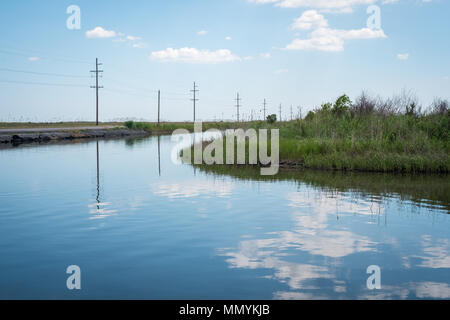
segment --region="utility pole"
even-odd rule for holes
[[[279,120],[281,123],[282,119],[282,105],[280,104],[279,108],[279,112],[280,120]]]
[[[293,116],[292,105],[290,107],[290,114],[291,122],[293,120]]]
[[[195,81],[194,84],[193,90],[190,91],[193,92],[193,99],[190,100],[193,101],[193,117],[194,123],[196,120],[196,101],[198,101],[200,100],[196,98],[196,93],[200,91],[197,88]]]
[[[158,90],[158,125],[160,125],[160,90]]]
[[[96,124],[98,127],[99,121],[98,117],[99,113],[99,108],[98,110],[99,102],[98,104],[99,100],[98,89],[102,89],[103,87],[104,86],[99,87],[98,83],[99,73],[103,73],[103,70],[99,70],[98,66],[102,65],[102,63],[98,63],[98,58],[96,58],[96,69],[92,71],[89,72],[94,73],[95,73],[96,80],[96,84],[95,86],[91,86],[91,88],[95,88],[96,90]]]
[[[239,115],[240,117],[239,111],[240,107],[240,103],[241,99],[239,97],[239,93],[237,93],[237,97],[236,99],[237,105],[236,103],[237,113],[237,122],[241,121],[240,120]]]
[[[302,107],[298,106],[298,117],[301,121],[302,117],[302,113],[301,108]]]
[[[264,111],[263,116],[263,121],[266,120],[266,99],[264,99],[263,108],[263,113]]]

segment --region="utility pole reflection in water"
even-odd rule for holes
[[[160,157],[160,135],[158,135],[158,166],[159,176],[161,176],[161,168],[160,164],[161,166]]]
[[[97,161],[97,198],[96,196],[97,204],[97,209],[99,213],[100,207],[100,183],[99,166],[99,143],[100,142],[96,141],[96,145]]]

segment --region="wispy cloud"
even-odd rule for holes
[[[125,37],[127,38],[125,39],[132,41],[137,41],[142,39],[139,37],[134,36],[130,35],[129,35]]]
[[[397,54],[397,59],[402,60],[407,60],[409,59],[409,55],[408,53],[405,53],[401,54]]]
[[[197,35],[202,36],[206,35],[208,32],[207,30],[201,30],[197,32]]]
[[[116,32],[111,30],[111,31],[105,29],[99,26],[91,30],[88,30],[86,33],[87,38],[111,38],[116,37]]]
[[[37,61],[41,58],[38,57],[30,57],[29,56],[28,61],[32,62]]]
[[[147,44],[142,42],[137,42],[139,43],[133,43],[132,46],[133,48],[144,49],[142,48],[147,48],[148,46]]]

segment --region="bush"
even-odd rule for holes
[[[276,114],[270,114],[272,115],[268,115],[267,118],[267,122],[270,124],[272,124],[276,122],[277,121],[277,117]]]
[[[314,115],[315,115],[313,111],[309,111],[306,117],[305,118],[306,121],[310,121],[314,119]]]
[[[129,129],[133,129],[134,126],[134,122],[132,121],[127,121],[124,123],[125,127],[127,127]]]
[[[352,104],[351,100],[350,99],[347,95],[344,94],[337,99],[333,106],[332,110],[331,110],[333,114],[338,115],[342,115],[346,113],[350,108]]]
[[[357,99],[355,103],[351,108],[352,113],[357,115],[360,116],[372,114],[375,110],[377,103],[375,99],[373,99],[369,96],[363,91],[359,97]]]
[[[449,101],[447,100],[436,98],[433,102],[431,106],[431,114],[438,115],[448,115],[449,103]]]

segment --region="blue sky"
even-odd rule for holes
[[[89,1],[36,1],[18,1],[2,1],[0,5],[0,25],[2,32],[0,43],[0,121],[54,121],[95,119],[95,96],[89,71],[93,69],[96,56],[103,64],[104,74],[99,83],[106,88],[100,91],[100,120],[131,118],[155,119],[157,114],[157,89],[162,91],[162,118],[169,121],[192,120],[192,104],[189,93],[195,80],[200,89],[197,113],[199,119],[234,119],[236,92],[242,97],[242,114],[248,118],[253,109],[254,118],[259,118],[263,100],[267,99],[269,112],[278,114],[278,107],[282,103],[283,117],[288,116],[291,104],[295,114],[299,105],[303,113],[346,92],[353,100],[363,89],[375,95],[390,96],[404,89],[412,89],[426,107],[435,97],[449,98],[450,4],[448,0],[253,0]],[[71,5],[77,5],[81,11],[80,30],[69,30],[65,24],[70,15],[65,10]],[[381,28],[367,28],[367,8],[372,5],[380,7]]]

